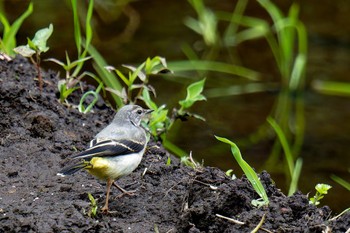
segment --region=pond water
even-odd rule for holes
[[[303,96],[305,124],[304,141],[300,154],[303,159],[303,165],[299,186],[302,192],[314,194],[314,186],[318,183],[329,183],[333,187],[322,203],[330,205],[332,209],[338,212],[350,206],[349,192],[331,180],[330,175],[335,174],[350,182],[350,98],[320,94],[313,89],[311,83],[315,80],[349,81],[350,63],[350,30],[349,23],[350,4],[346,1],[313,1],[302,1],[300,6],[301,18],[308,30],[309,48],[308,63],[306,75],[306,89]],[[157,55],[165,57],[169,62],[186,59],[181,49],[184,44],[197,45],[200,37],[183,24],[185,16],[195,17],[195,13],[187,1],[172,1],[151,0],[133,2],[123,11],[133,19],[131,30],[124,31],[128,18],[110,5],[113,1],[95,1],[99,8],[94,15],[94,38],[93,43],[110,65],[117,66],[121,64],[139,64],[149,57]],[[272,149],[273,141],[268,138],[257,143],[249,143],[248,139],[266,120],[279,94],[278,86],[267,92],[212,98],[196,104],[192,110],[206,118],[206,122],[191,119],[187,122],[177,122],[169,136],[172,141],[187,152],[191,151],[196,160],[204,160],[204,165],[217,166],[224,170],[233,169],[236,174],[240,175],[241,171],[234,160],[228,147],[215,140],[214,135],[224,136],[237,143],[245,159],[259,171],[267,168],[266,163]],[[75,51],[72,16],[69,5],[52,0],[34,0],[34,12],[25,22],[19,33],[18,44],[25,43],[27,37],[32,37],[37,29],[45,27],[53,22],[54,32],[49,41],[50,50],[43,57],[54,57],[63,61],[66,49],[73,58]],[[262,40],[254,40],[238,46],[237,51],[242,65],[258,71],[269,81],[279,80],[277,69],[267,43]],[[165,103],[172,108],[177,100],[184,97],[186,84],[202,78],[193,72],[193,79],[187,79],[184,83],[169,81],[161,77],[156,77],[150,81],[158,93],[157,104]],[[206,74],[208,87],[240,84],[248,81],[217,73]],[[10,19],[14,19],[27,8],[28,1],[2,1]],[[283,163],[280,162],[267,169],[279,187],[287,191]],[[215,10],[232,11],[235,1],[207,1],[206,3]],[[250,1],[246,11],[247,15],[268,18],[256,1]],[[286,12],[292,1],[285,1],[280,7]],[[44,67],[58,69],[51,64],[42,63]]]

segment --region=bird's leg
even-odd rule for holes
[[[109,199],[109,195],[111,186],[114,182],[113,180],[109,179],[107,181],[107,188],[106,199],[105,204],[101,209],[102,213],[109,213],[109,209],[108,205]]]
[[[117,188],[122,192],[122,194],[116,197],[118,198],[124,195],[127,195],[132,196],[136,194],[133,194],[137,191],[136,190],[132,190],[128,191],[122,188],[118,185],[117,186],[116,182],[113,182],[113,185]]]

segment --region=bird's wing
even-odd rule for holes
[[[143,150],[145,146],[145,142],[127,139],[116,140],[112,139],[95,139],[91,141],[90,145],[91,147],[84,151],[78,154],[73,156],[72,159],[80,159],[89,160],[93,157],[100,157],[117,156],[130,154],[135,153],[137,153]]]

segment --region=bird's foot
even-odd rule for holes
[[[122,188],[114,182],[113,185],[117,188],[123,193],[119,195],[115,198],[119,198],[125,195],[132,196],[134,196],[136,191],[138,190],[130,190],[128,191]]]
[[[116,211],[109,211],[111,210],[101,208],[101,213],[104,215],[113,215],[114,216],[120,212]]]
[[[104,214],[109,214],[110,212],[108,206],[105,206],[101,208],[101,213]]]
[[[137,195],[134,193],[138,190],[132,190],[128,191],[124,190],[126,192],[123,192],[114,198],[117,199],[123,197],[125,195],[132,196]]]

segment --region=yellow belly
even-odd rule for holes
[[[129,174],[136,169],[140,162],[142,158],[142,154],[128,154],[130,155],[111,157],[96,157],[92,158],[90,162],[91,166],[87,167],[86,170],[91,174],[95,176],[100,179],[105,180],[110,179],[115,180],[121,177]]]

